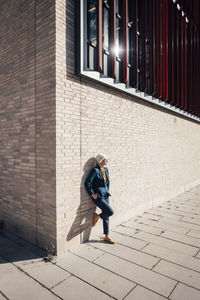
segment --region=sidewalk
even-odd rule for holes
[[[103,240],[92,240],[73,249],[59,257],[55,261],[45,263],[42,257],[42,253],[38,253],[36,248],[18,238],[14,241],[0,235],[0,300],[52,300],[56,299],[103,300],[113,299],[138,300],[160,300],[164,299],[179,300],[200,300],[200,185],[176,198],[148,211],[114,228],[110,235],[118,242],[114,245],[105,244]]]

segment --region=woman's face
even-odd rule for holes
[[[100,167],[105,167],[103,166],[107,165],[107,159],[105,159],[100,163]]]

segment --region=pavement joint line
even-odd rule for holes
[[[199,223],[189,222],[184,220],[180,220],[180,222],[184,223],[193,224],[197,226],[199,226],[200,229],[200,224]]]
[[[103,253],[98,257],[92,260],[93,261],[87,260],[88,262],[92,262],[101,257],[105,255],[107,253],[105,251],[101,250]],[[78,255],[78,254],[73,252],[73,250],[69,250],[70,253],[77,256],[81,258],[84,258],[82,256]],[[96,248],[94,249],[98,250],[100,249]]]
[[[178,207],[176,206],[179,204],[175,205],[175,204],[172,206],[170,206],[170,209],[177,210],[175,211],[179,212],[177,211],[190,213],[195,213],[199,215],[200,213],[199,213],[196,211],[200,211],[200,207],[195,205],[196,206],[189,205],[191,206],[181,205]],[[164,205],[163,205],[162,209],[163,208],[167,209],[168,206]]]
[[[176,279],[172,277],[165,275],[154,270],[151,271],[154,271],[156,273],[166,277],[173,280],[177,282],[179,282],[190,287],[192,287],[192,288],[197,290],[200,291],[200,288],[197,288],[189,284],[182,281]],[[193,271],[199,273],[199,272],[192,270]],[[164,259],[160,259],[163,260],[164,262]],[[186,267],[181,266],[184,268]],[[173,264],[175,264],[174,262]]]
[[[134,264],[144,268],[148,270],[152,270],[151,269],[136,263],[124,258],[112,253],[112,255],[110,252],[104,251],[105,252],[104,255],[107,254],[109,254],[121,259],[125,260],[126,261]],[[118,244],[119,244],[130,249],[132,249],[138,252],[142,251],[141,250],[140,248],[140,250],[127,246],[123,244],[117,243]],[[154,255],[152,255],[148,253],[144,252],[142,253],[147,254],[152,257],[155,257],[158,258]],[[94,248],[99,250],[99,248],[92,245],[88,245]],[[95,263],[96,258],[94,261]],[[145,247],[147,246],[146,244]],[[87,260],[86,258],[85,260]]]
[[[165,238],[169,240],[175,241],[181,243],[185,244],[183,245],[188,245],[196,248],[199,249],[200,247],[196,246],[195,246],[192,244],[184,242],[182,242],[172,238],[163,236],[161,236],[159,237]],[[187,237],[191,237],[192,238],[197,239],[197,241],[200,239],[191,236],[187,236]],[[183,237],[186,235],[182,235]]]
[[[158,222],[153,221],[155,222],[155,227],[154,225],[150,225],[147,223],[145,223],[145,218],[144,221],[140,224],[148,225],[154,228],[161,228],[162,230],[162,227],[159,227],[163,225]],[[175,225],[174,223],[170,223],[161,221],[161,223],[168,224],[166,225],[177,227],[184,229],[187,229],[186,226],[187,225],[183,226],[179,225]],[[177,233],[176,231],[168,230],[169,231]],[[193,230],[195,229],[189,229],[189,230]],[[163,230],[165,231],[168,229]],[[196,230],[198,231],[196,228],[195,230]],[[199,228],[200,230],[200,225]],[[133,228],[132,226],[131,228]]]
[[[147,244],[139,250],[142,251],[143,253],[143,251],[147,246],[151,244],[150,242],[147,242]]]
[[[181,221],[183,222],[181,222],[182,224],[179,223],[175,225],[175,224],[170,222],[170,220],[166,222],[165,220],[163,223],[163,219],[162,221],[159,221],[162,223],[175,226],[175,227],[179,227],[184,229],[188,229],[188,227],[187,227],[187,223],[185,222]],[[200,230],[200,224],[189,223],[188,224],[193,225],[195,225],[199,227]],[[185,223],[186,223],[185,225],[184,223]],[[191,230],[193,230],[192,228]],[[198,232],[198,229],[197,230]]]
[[[66,271],[72,275],[72,276],[68,277],[71,278],[73,276],[80,280],[89,285],[105,294],[113,299],[118,300],[118,299],[113,296],[112,296],[106,292],[97,287],[89,282],[78,276],[67,270],[67,269],[60,266],[55,263],[57,262],[53,262],[53,264],[54,264],[59,268],[65,271]],[[113,272],[109,271],[112,273],[115,273]],[[76,254],[71,253],[74,255]],[[68,279],[67,277],[66,281]],[[82,256],[81,258],[83,259]],[[62,297],[61,299],[63,300]],[[91,261],[90,262],[91,264]]]
[[[105,253],[116,257],[123,260],[133,264],[134,265],[136,265],[147,270],[154,272],[158,274],[160,274],[165,277],[169,277],[167,276],[157,272],[154,270],[152,269],[162,260],[164,259],[158,257],[154,255],[151,255],[149,253],[143,252],[145,254],[149,254],[149,256],[151,256],[159,259],[159,261],[155,263],[155,264],[151,269],[144,266],[141,266],[141,265],[126,259],[114,254],[112,254],[109,252],[105,252]],[[98,263],[97,265],[95,261],[93,262],[94,264],[99,266]],[[119,275],[122,277],[126,279],[127,279],[126,277]],[[85,257],[84,259],[87,261],[88,261]],[[101,266],[103,268],[107,270],[106,268]],[[95,247],[91,245],[91,247],[92,247],[96,248]],[[110,271],[114,273],[116,272]],[[120,275],[117,273],[116,273],[116,274]],[[80,257],[82,258],[84,257]],[[89,262],[91,262],[90,260]],[[129,278],[128,280],[130,280]]]
[[[70,273],[70,276],[64,279],[55,285],[50,288],[51,289],[52,289],[59,285],[63,282],[72,277],[73,277]]]
[[[122,277],[122,278],[127,280],[137,285],[133,288],[133,290],[136,286],[140,286],[153,292],[163,297],[166,297],[161,294],[157,293],[156,291],[152,290],[149,288],[141,284],[139,284],[136,282],[130,279],[125,277],[126,276],[120,275],[120,274],[110,270],[105,267],[99,265],[94,262],[92,262],[92,263],[97,266],[102,268],[103,269],[104,269],[118,276]],[[142,268],[144,268],[157,274],[162,275],[162,276],[167,278],[171,279],[173,278],[171,278],[167,276],[150,269],[148,269],[140,265],[139,266]],[[106,252],[106,253],[111,255],[115,256],[117,255],[111,254]],[[136,263],[131,262],[133,264],[137,265]],[[88,261],[87,259],[83,258],[84,260]],[[176,282],[177,282],[177,280],[173,279]],[[124,258],[118,257],[119,258],[123,259]],[[117,300],[119,299],[113,298]],[[89,261],[90,263],[91,263],[91,261]],[[127,261],[129,262],[131,261]]]
[[[187,230],[189,231],[184,234],[189,237],[194,237],[189,235],[189,233],[193,230],[191,229],[189,230]],[[197,231],[199,230],[194,230]]]
[[[138,285],[139,284],[136,284],[123,298],[121,299],[124,300]]]
[[[99,258],[100,258],[106,254],[106,252],[104,252],[101,256],[94,259],[93,262],[94,262]]]
[[[173,264],[187,269],[195,272],[200,273],[200,271],[195,270],[191,268],[187,267],[183,265],[168,259],[163,258],[156,256],[154,256],[160,260],[155,264],[156,265],[152,267],[154,268],[161,260],[162,260]],[[198,259],[200,258],[193,256],[189,256],[189,255],[187,256],[192,257]],[[141,251],[147,254],[149,254],[149,253],[144,251],[144,250]],[[168,249],[170,248],[162,247]],[[155,272],[157,271],[152,270]],[[163,246],[158,246],[161,247]],[[171,248],[170,250],[172,250]]]
[[[161,213],[162,212],[166,214],[180,216],[180,217],[184,217],[184,215],[179,215],[181,214],[176,213],[173,211],[174,212],[169,211],[169,212],[165,210],[163,210],[159,208],[160,209],[154,209],[157,210]],[[181,212],[183,212],[182,210]]]
[[[12,300],[10,299],[9,299],[0,289],[0,294],[7,300]]]
[[[200,248],[199,251],[197,253],[194,257],[200,259],[196,256],[200,253]]]
[[[122,235],[130,237],[132,237],[134,236],[129,234],[123,233],[121,233]],[[114,229],[113,229],[111,231],[116,233],[120,233]],[[123,226],[123,228],[127,227],[133,229],[131,228],[135,229],[133,227]]]
[[[39,281],[33,277],[28,273],[21,268],[13,262],[11,261],[10,261],[2,255],[0,256],[3,257],[6,261],[10,263],[14,266],[20,271],[26,275],[30,278],[34,280],[36,282],[41,286],[49,291],[55,296],[62,300],[64,299],[62,298],[55,293],[49,288],[47,287]]]
[[[191,246],[194,248],[197,248],[195,249],[199,250],[199,247],[193,246],[189,244],[186,244],[182,242],[168,238],[167,237],[159,236],[160,237],[164,239],[173,241],[184,245]],[[140,238],[134,237],[138,240],[143,241],[145,242],[146,241]],[[152,242],[149,242],[155,245],[159,245]],[[172,248],[165,247],[168,249],[172,250]],[[148,234],[155,235],[153,234],[148,232]],[[177,251],[183,253],[181,251],[177,250]],[[141,251],[137,249],[136,249],[134,250]],[[196,253],[195,256],[197,255]]]
[[[179,281],[177,281],[177,282],[172,290],[168,296],[167,300],[168,299],[172,299],[170,297],[178,285],[179,283]]]
[[[159,264],[162,259],[163,258],[155,257],[159,259],[154,265],[154,266],[151,266],[153,267],[149,270],[154,271],[153,268],[157,267],[155,266],[158,265]]]

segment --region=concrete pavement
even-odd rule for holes
[[[166,299],[177,300],[200,300],[200,185],[179,196],[141,214],[114,228],[110,235],[118,242],[114,245],[106,244],[102,239],[91,240],[74,248],[50,262],[44,262],[42,256],[43,252],[31,245],[17,238],[10,238],[3,233],[0,237],[0,299],[21,300],[49,300],[58,299],[105,300],[109,299],[130,300],[162,300]]]

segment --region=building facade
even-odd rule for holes
[[[94,234],[101,234],[101,223],[91,232],[91,218],[95,208],[84,187],[84,180],[94,163],[94,156],[101,152],[108,154],[111,183],[111,203],[115,212],[111,222],[112,226],[119,223],[146,209],[179,194],[187,189],[200,183],[200,126],[199,69],[199,5],[198,1],[174,1],[170,0],[134,1],[114,1],[30,0],[2,0],[0,4],[0,120],[1,132],[0,155],[0,215],[1,227],[41,247],[55,248],[58,255],[70,247],[71,245],[85,241]]]

